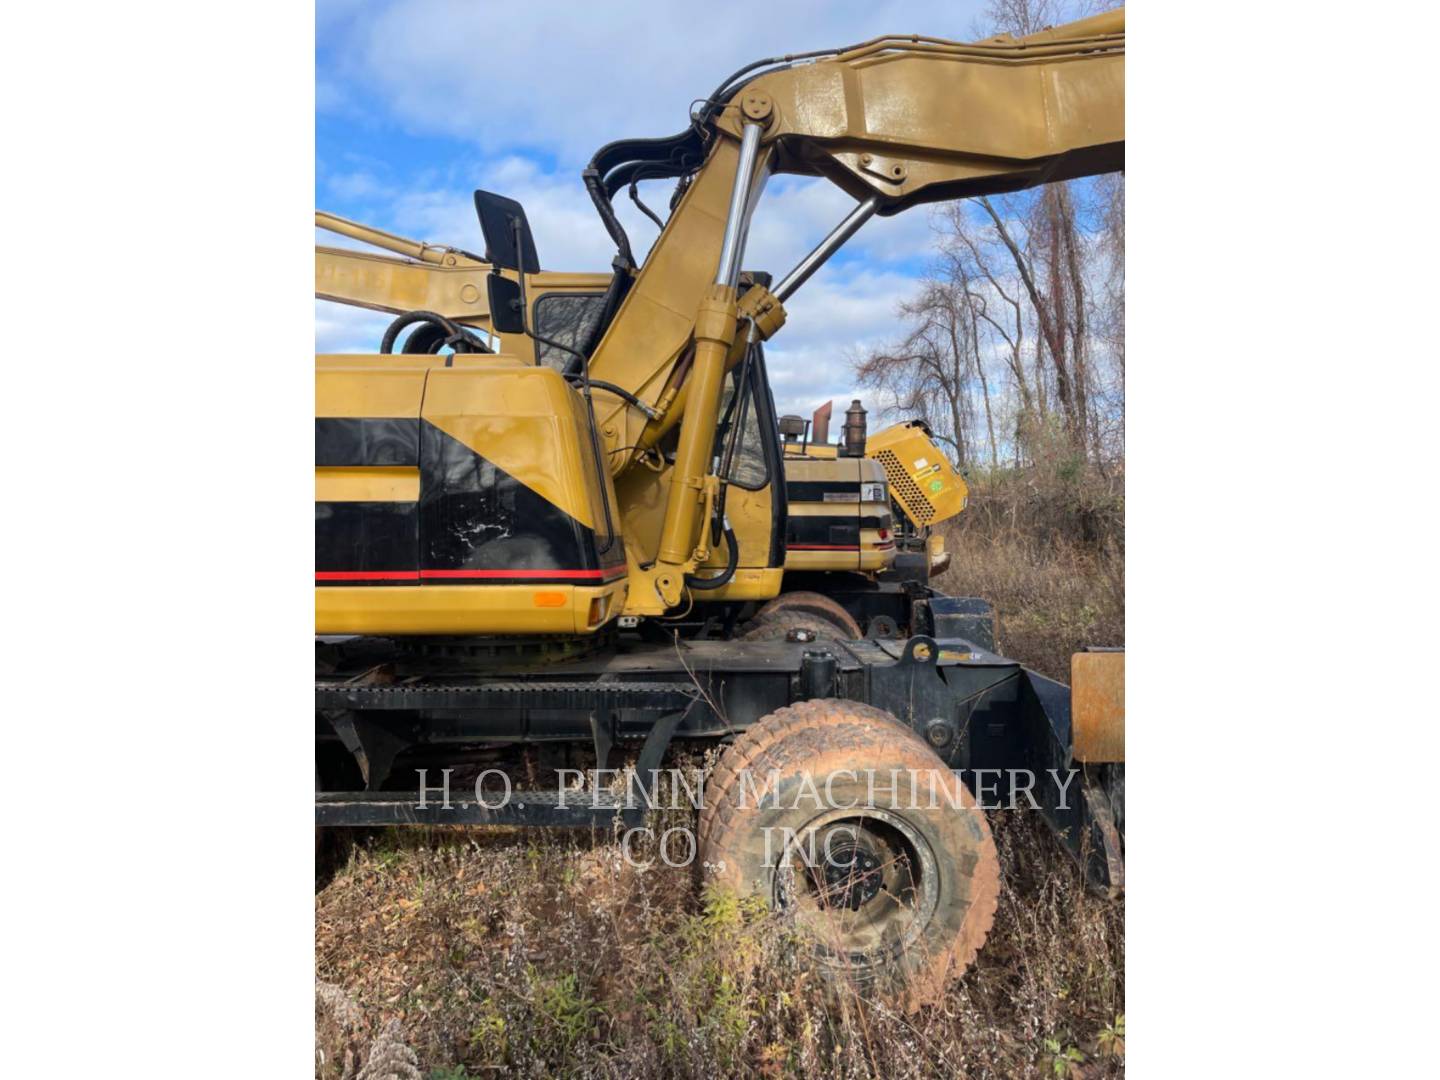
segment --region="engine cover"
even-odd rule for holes
[[[316,631],[325,634],[456,634],[583,633],[593,631],[620,613],[626,587],[626,562],[609,472],[598,467],[585,401],[556,371],[502,356],[385,356],[318,356],[316,392]]]

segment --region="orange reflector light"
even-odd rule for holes
[[[545,608],[557,608],[565,606],[567,599],[566,594],[561,591],[537,591],[534,595],[534,603],[536,607]]]
[[[587,625],[596,626],[604,620],[609,600],[608,596],[594,597],[590,602]]]

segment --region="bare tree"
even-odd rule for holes
[[[1000,281],[966,217],[963,203],[951,203],[945,208],[939,245],[944,266],[951,280],[960,283],[968,296],[973,311],[1006,345],[1006,359],[1026,413],[1044,410],[1043,386],[1037,383],[1033,393],[1024,369],[1025,319],[1020,300],[1011,294]],[[979,291],[980,278],[1008,312],[997,316],[993,314],[986,295]]]
[[[970,374],[975,371],[973,321],[962,295],[941,280],[927,279],[918,298],[899,306],[897,316],[911,328],[904,338],[890,347],[873,351],[856,363],[856,375],[861,385],[882,390],[892,399],[894,412],[924,420],[940,439],[952,445],[957,465],[968,464],[971,420]]]
[[[1093,462],[1104,472],[1106,460],[1123,455],[1124,357],[1124,182],[1120,175],[1059,183],[1012,195],[946,204],[934,214],[938,260],[916,297],[896,310],[905,330],[894,343],[857,361],[860,384],[887,390],[894,410],[923,418],[952,446],[961,464],[977,458],[976,447],[987,446],[992,466],[1009,456],[1018,465],[1040,453]],[[1032,34],[1056,23],[1114,6],[1110,0],[1063,4],[1057,0],[992,0],[978,34]],[[999,382],[992,380],[985,363],[998,360]]]
[[[974,344],[973,357],[977,376],[981,387],[990,453],[990,463],[992,467],[998,464],[999,454],[995,431],[989,381],[985,371],[980,344],[980,310],[977,302],[982,299],[968,288],[968,281],[961,281],[964,301],[970,321],[970,334]]]
[[[1062,5],[1053,0],[991,0],[983,14],[984,27],[980,34],[1009,33],[1017,37],[1036,33],[1049,27],[1068,20],[1062,13]]]
[[[1105,295],[1099,331],[1107,346],[1114,353],[1122,378],[1124,369],[1125,291],[1125,181],[1123,172],[1095,178],[1097,193],[1102,206],[1101,212],[1102,226],[1100,250],[1106,261],[1104,284]]]

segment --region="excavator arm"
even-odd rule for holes
[[[607,200],[637,178],[678,175],[684,188],[679,201],[589,363],[595,377],[626,389],[648,405],[648,415],[620,400],[597,397],[598,421],[617,474],[636,464],[681,420],[661,537],[646,571],[663,606],[678,604],[684,577],[709,554],[702,526],[718,492],[712,447],[726,370],[741,360],[749,344],[770,337],[785,322],[783,303],[871,216],[892,214],[925,202],[998,193],[1123,168],[1124,126],[1124,9],[1021,38],[1004,35],[967,45],[925,37],[885,37],[819,56],[760,62],[729,80],[695,113],[693,129],[671,139],[613,143],[596,155],[585,181],[625,260],[629,246]],[[736,286],[749,223],[767,176],[777,172],[824,177],[857,198],[857,208],[773,290],[751,288],[741,303]]]
[[[716,127],[737,139],[752,116],[766,126],[762,142],[775,145],[776,171],[826,177],[862,202],[876,196],[880,215],[890,215],[922,203],[998,193],[1123,168],[1124,136],[1123,93],[1124,15],[1118,10],[1022,39],[1003,36],[968,45],[917,37],[885,37],[851,48],[832,59],[762,75],[746,85],[738,96],[738,106],[718,113]]]

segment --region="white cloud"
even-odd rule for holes
[[[404,128],[416,134],[449,136],[483,147],[527,147],[551,151],[572,162],[583,162],[603,144],[616,138],[668,135],[686,127],[690,102],[713,91],[721,80],[745,64],[769,56],[853,44],[880,34],[917,33],[965,39],[972,37],[980,0],[855,0],[769,5],[762,23],[662,0],[633,0],[624,4],[578,4],[556,0],[530,0],[522,17],[502,7],[465,0],[409,0],[405,2],[321,4],[316,21],[328,48],[324,78],[341,77],[380,99]]]
[[[756,209],[747,244],[745,263],[749,268],[766,269],[779,276],[791,268],[855,208],[855,200],[829,182],[815,178],[777,177],[768,185]],[[930,239],[928,210],[920,208],[887,218],[876,217],[867,222],[843,249],[843,259],[850,261],[858,259],[884,263],[904,262],[928,254]]]
[[[787,324],[766,346],[767,365],[778,412],[809,416],[815,407],[832,398],[841,412],[853,397],[860,397],[872,411],[880,411],[875,392],[855,389],[852,359],[896,336],[899,329],[894,317],[896,306],[913,295],[918,282],[904,274],[877,272],[854,266],[847,268],[824,268],[787,303]]]
[[[382,335],[394,316],[365,309],[321,300],[315,300],[315,350],[317,354],[340,353],[378,353]]]
[[[403,234],[477,251],[484,251],[472,198],[475,187],[519,198],[525,208],[543,268],[576,271],[607,271],[615,249],[584,191],[578,175],[567,177],[542,172],[533,162],[514,156],[477,166],[467,184],[407,192],[396,199],[391,206],[393,226]]]
[[[348,97],[342,85],[335,80],[321,77],[317,77],[315,90],[316,108],[317,113],[338,113],[345,109],[348,104]]]
[[[361,170],[355,172],[331,173],[325,177],[326,189],[336,198],[346,202],[389,197],[394,194],[394,189],[388,184],[380,180],[369,171]]]

